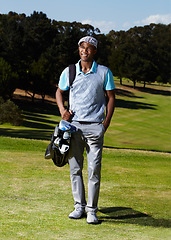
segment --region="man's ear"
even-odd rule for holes
[[[94,56],[97,52],[97,48],[94,48]]]

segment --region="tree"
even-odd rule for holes
[[[123,76],[128,78],[133,81],[134,86],[135,88],[137,80],[144,83],[144,88],[146,82],[155,82],[157,75],[157,67],[153,58],[155,53],[152,53],[150,42],[152,37],[152,32],[154,25],[149,26],[141,27],[136,27],[132,28],[126,32],[122,31],[118,32],[111,31],[107,37],[109,38],[112,43],[112,47],[111,48],[112,52],[109,58],[110,66],[113,70],[116,75],[120,77],[120,83]]]
[[[99,35],[95,35],[95,37],[98,41],[98,50],[96,55],[95,56],[95,60],[96,60],[98,64],[100,64],[104,65],[109,66],[109,62],[108,60],[110,53],[110,47],[111,43],[110,42],[104,34],[97,34]]]
[[[77,22],[65,22],[48,19],[45,13],[35,11],[29,16],[12,12],[5,14],[0,14],[0,57],[4,60],[1,63],[1,73],[3,68],[10,68],[8,76],[11,74],[13,80],[11,85],[10,80],[5,80],[4,75],[1,80],[9,83],[8,89],[12,88],[7,96],[11,95],[11,91],[18,87],[25,90],[32,90],[34,94],[39,92],[43,99],[45,94],[51,89],[54,94],[59,77],[63,69],[72,63],[76,63],[79,59],[78,48],[77,43],[82,36],[89,35],[96,37],[99,41],[97,54],[95,60],[100,64],[105,65],[111,69],[114,75],[118,76],[122,84],[122,77],[129,77],[133,82],[135,87],[137,81],[143,82],[145,87],[146,82],[151,82],[156,81],[167,83],[170,79],[170,65],[171,53],[170,49],[171,33],[171,25],[156,24],[152,24],[142,27],[136,27],[132,28],[127,31],[111,31],[108,35],[100,34],[100,30],[88,24],[84,24]]]
[[[155,25],[150,25],[152,28],[152,35],[150,40],[151,54],[153,58],[153,62],[155,65],[157,69],[156,72],[157,73],[156,80],[158,80],[161,82],[166,83],[170,81],[171,71],[170,65],[171,59],[171,44],[170,46],[171,40],[171,24],[167,25],[162,24],[159,24]]]
[[[126,33],[127,32],[123,31],[118,32],[112,31],[107,35],[107,37],[111,43],[111,52],[108,58],[109,58],[109,66],[114,75],[119,77],[120,81],[120,84],[122,84],[122,79],[125,75],[126,73],[125,66],[126,52],[127,54],[126,48],[127,50],[126,39]]]
[[[0,58],[0,96],[4,99],[6,99],[11,98],[12,94],[14,91],[16,87],[16,82],[18,78],[18,75],[14,72],[12,70],[11,66],[2,58]]]
[[[23,26],[26,18],[25,14],[23,14],[17,15],[19,14],[10,11],[8,15],[0,15],[1,30],[0,33],[0,50],[1,48],[0,56],[4,58],[4,60],[8,62],[10,64],[12,71],[16,72],[18,75],[18,81],[14,83],[16,83],[16,84],[15,88],[21,86],[22,79],[25,79],[25,74],[27,67],[28,69],[27,65],[28,61],[26,52],[23,45],[24,30]]]
[[[27,90],[30,90],[32,93],[32,101],[34,101],[34,97],[36,93],[41,95],[42,97],[42,101],[44,102],[45,95],[49,93],[51,88],[50,79],[50,72],[49,63],[47,59],[45,57],[41,56],[39,60],[37,61],[34,60],[31,65],[30,70],[30,78],[31,80]]]

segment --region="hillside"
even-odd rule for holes
[[[147,85],[145,89],[138,83],[136,89],[133,89],[131,82],[123,81],[123,85],[119,85],[119,80],[115,79],[116,87],[116,109],[110,126],[105,135],[104,143],[105,147],[120,148],[128,148],[171,152],[171,116],[170,111],[171,107],[170,94],[170,85],[161,86],[156,84]],[[17,89],[14,95],[14,100],[20,107],[23,111],[24,117],[24,122],[23,126],[15,127],[8,124],[4,124],[0,126],[0,131],[2,136],[29,138],[48,140],[55,126],[57,125],[61,118],[54,98],[47,96],[44,103],[41,102],[41,97],[38,95],[35,96],[35,102],[31,103],[31,97],[22,90]]]

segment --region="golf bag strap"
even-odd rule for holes
[[[75,64],[70,64],[69,67],[69,89],[71,87],[73,82],[75,78],[76,72],[76,68]],[[68,96],[68,101],[67,108],[69,111],[69,93]]]
[[[72,84],[75,78],[76,72],[76,68],[75,64],[70,64],[69,67],[69,87],[73,85]]]

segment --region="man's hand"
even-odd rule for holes
[[[103,123],[105,129],[106,131],[108,127],[109,127],[112,116],[114,112],[115,106],[115,91],[113,90],[107,90],[106,93],[107,93],[108,101],[106,108],[106,117]]]
[[[61,116],[63,120],[68,121],[70,120],[72,113],[72,112],[70,109],[69,111],[65,108],[64,103],[64,96],[63,98],[64,91],[59,88],[58,88],[56,92],[56,100]]]
[[[61,111],[61,116],[63,120],[68,121],[71,119],[72,114],[73,114],[71,110],[67,111],[67,109],[63,110],[65,111]]]

